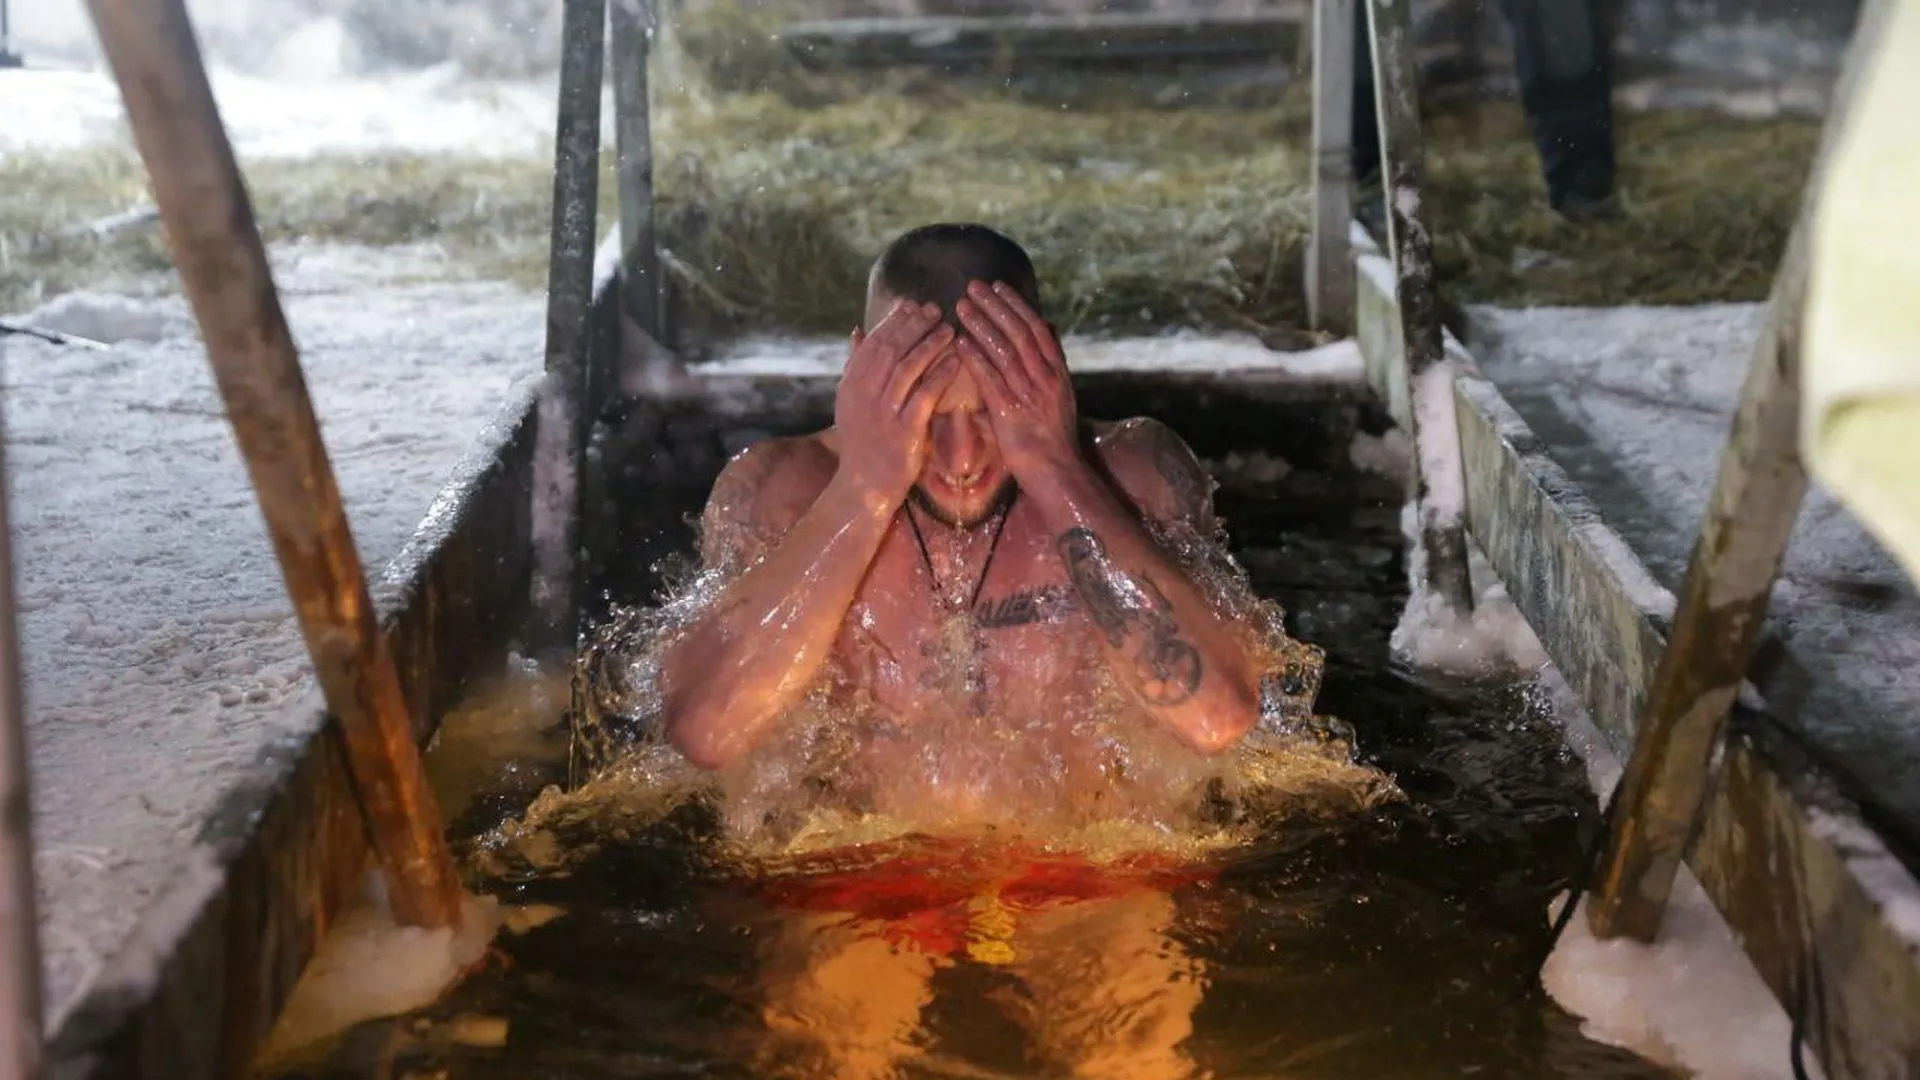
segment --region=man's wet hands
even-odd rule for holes
[[[920,475],[928,455],[930,422],[939,401],[964,363],[974,376],[1005,465],[1016,480],[1028,485],[1079,460],[1077,406],[1059,342],[1049,325],[1010,286],[975,281],[955,306],[964,334],[943,322],[937,305],[898,301],[870,333],[854,330],[852,350],[836,395],[835,424],[842,437],[841,471],[862,491],[890,504],[904,498]]]
[[[835,401],[835,425],[842,438],[841,470],[861,490],[893,503],[903,499],[922,470],[928,451],[930,418],[959,367],[951,350],[956,332],[942,321],[938,306],[901,301],[869,333],[854,330],[852,351],[840,382]]]
[[[954,346],[977,380],[1004,463],[1017,481],[1027,486],[1074,463],[1079,455],[1077,406],[1060,345],[1050,326],[1009,285],[974,282],[955,310],[966,333]]]

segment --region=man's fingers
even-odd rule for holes
[[[983,360],[1003,377],[1005,385],[1023,387],[1030,384],[1031,378],[1022,362],[1014,345],[987,315],[980,304],[964,299],[956,303],[956,311],[971,340],[977,345]]]
[[[1027,302],[1018,291],[1004,282],[996,282],[991,288],[1027,326],[1039,345],[1042,355],[1052,365],[1064,371],[1064,355],[1053,329]]]
[[[924,424],[929,421],[941,398],[950,386],[959,366],[958,358],[953,350],[942,348],[933,354],[937,358],[925,372],[923,377],[906,398],[903,404],[903,412],[915,423]]]
[[[873,344],[884,348],[889,355],[898,356],[919,341],[942,317],[937,305],[902,302],[876,327],[871,337]]]
[[[930,333],[924,336],[900,362],[896,364],[884,391],[885,399],[896,408],[900,407],[910,396],[934,363],[951,345],[955,333],[952,327],[940,322]]]
[[[1013,398],[1008,382],[996,366],[972,340],[964,338],[955,343],[955,353],[973,370],[983,396],[990,409],[1003,409],[1012,402]]]
[[[887,313],[869,332],[862,335],[861,345],[850,360],[846,375],[885,380],[891,373],[894,360],[921,338],[939,319],[939,310],[932,305],[922,305],[898,299]]]
[[[982,282],[975,282],[969,285],[969,295],[972,305],[978,308],[1006,342],[1011,355],[1002,354],[998,357],[1004,365],[1018,365],[1028,379],[1037,381],[1048,375],[1047,362],[1036,339],[1028,326],[991,287]]]

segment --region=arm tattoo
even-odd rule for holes
[[[1155,706],[1174,706],[1188,701],[1198,689],[1204,670],[1199,650],[1184,638],[1172,615],[1173,605],[1150,577],[1131,578],[1110,563],[1104,546],[1092,531],[1078,527],[1060,535],[1057,543],[1071,582],[1082,603],[1111,646],[1117,649],[1124,647],[1129,629],[1144,630],[1146,637],[1134,659],[1134,672],[1144,697]]]
[[[1128,614],[1115,586],[1113,569],[1107,564],[1105,547],[1089,529],[1074,528],[1061,535],[1056,541],[1070,581],[1096,625],[1105,635],[1110,645],[1117,648],[1123,644]]]
[[[1179,517],[1197,520],[1204,517],[1210,498],[1211,478],[1184,443],[1170,431],[1162,430],[1153,441],[1153,456],[1155,467],[1170,488],[1177,505],[1173,510]]]

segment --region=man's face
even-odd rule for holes
[[[934,366],[950,364],[955,372],[930,421],[928,457],[910,496],[924,513],[951,527],[970,528],[983,522],[1013,496],[1014,482],[1004,465],[975,379],[954,354],[936,359]],[[895,299],[881,291],[869,295],[866,324],[869,331],[883,318]]]
[[[921,474],[911,493],[915,502],[932,517],[952,527],[971,528],[987,519],[1013,496],[1014,482],[1004,463],[973,374],[962,366],[955,373],[930,422],[928,455]]]

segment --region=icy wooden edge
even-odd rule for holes
[[[1835,781],[1779,732],[1737,709],[1724,747],[1722,766],[1687,861],[1788,1015],[1805,1018],[1808,1038],[1831,1076],[1907,1078],[1920,1054],[1920,885],[1868,825]],[[1674,601],[1491,383],[1478,374],[1465,347],[1450,339],[1447,348],[1464,362],[1454,390],[1467,485],[1468,528],[1554,662],[1622,759],[1630,758],[1637,721],[1660,657]],[[1391,269],[1366,233],[1356,225],[1356,330],[1370,377],[1397,421],[1409,406],[1386,377],[1399,333]]]
[[[132,932],[50,1034],[48,1077],[143,1080],[243,1076],[321,936],[362,887],[371,856],[344,759],[317,689],[310,689],[289,706],[310,715],[306,737],[293,745],[263,746],[257,774],[208,818],[187,860],[148,904]],[[532,417],[536,384],[524,383],[516,391],[447,484],[412,540],[392,562],[374,595],[423,742],[437,717],[456,701],[470,675],[497,667],[527,617]]]

